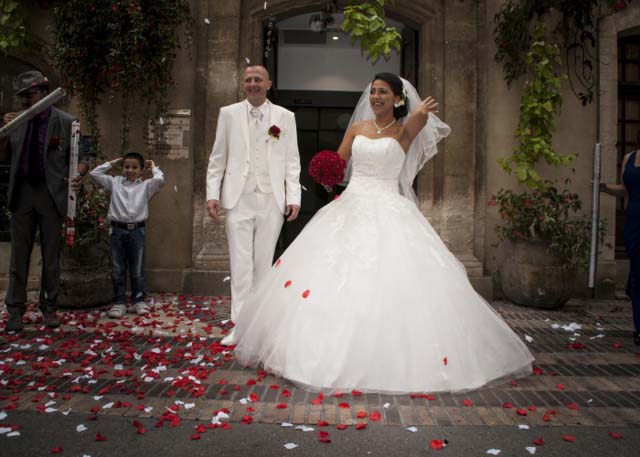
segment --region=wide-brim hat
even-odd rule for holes
[[[41,72],[33,70],[25,72],[17,76],[15,86],[16,91],[14,95],[19,95],[30,89],[35,87],[48,86],[49,81]]]

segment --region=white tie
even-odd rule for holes
[[[259,108],[254,107],[250,109],[250,114],[251,116],[254,120],[255,126],[257,127],[262,118],[262,113]]]

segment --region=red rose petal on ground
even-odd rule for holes
[[[51,454],[57,454],[63,452],[63,447],[61,446],[57,446],[53,448],[48,452]]]
[[[251,424],[253,421],[253,417],[248,415],[246,415],[242,417],[241,423],[245,424]]]
[[[338,407],[344,409],[349,409],[350,407],[349,403],[343,402],[344,403],[339,403]]]
[[[101,434],[99,433],[97,433],[95,437],[95,440],[98,441],[107,441],[107,438]]]
[[[566,386],[564,384],[560,383],[559,382],[556,386],[556,388],[560,390],[564,390]]]
[[[542,419],[543,421],[548,422],[552,420],[552,416],[551,416],[547,414],[545,414]]]
[[[573,443],[576,442],[576,437],[571,435],[563,435],[562,438],[565,441]]]
[[[317,426],[320,427],[324,427],[329,425],[329,423],[327,421],[323,420],[318,420],[317,422]]]
[[[620,433],[616,432],[608,432],[608,435],[613,439],[622,439],[623,437]]]
[[[533,373],[537,375],[541,375],[545,373],[544,372],[541,368],[537,367],[534,366],[532,370],[533,370]]]
[[[430,443],[430,448],[435,450],[439,450],[444,448],[446,445],[445,440],[431,440]]]
[[[259,398],[255,393],[253,393],[249,395],[249,398],[251,402],[256,402],[260,399]]]
[[[352,396],[361,396],[362,394],[362,392],[357,390],[352,390],[351,393]]]
[[[369,417],[370,417],[370,420],[375,421],[380,421],[381,419],[381,413],[377,412],[372,412]]]
[[[285,403],[280,403],[276,405],[276,408],[279,409],[285,409],[289,406]]]
[[[516,387],[518,386],[517,380],[516,382],[515,380],[510,382],[511,386]]]
[[[356,417],[359,419],[366,418],[368,414],[364,411],[359,411],[356,413]]]
[[[355,425],[355,429],[358,430],[362,430],[366,428],[367,426],[367,424],[365,423],[359,423]]]
[[[305,290],[302,294],[302,298],[307,299],[310,294],[310,290],[306,289],[308,290]]]
[[[311,401],[311,404],[318,405],[319,405],[323,402],[324,396],[321,392],[318,396]]]
[[[207,429],[205,425],[201,424],[200,424],[195,427],[195,431],[198,433],[205,433]]]
[[[273,385],[273,384],[268,387],[272,390],[277,390],[281,387],[277,385]]]
[[[189,439],[192,440],[199,440],[201,439],[201,435],[198,433],[194,433],[190,435]]]
[[[466,406],[472,406],[474,405],[473,401],[472,401],[468,399],[464,399],[463,401],[463,405]]]
[[[503,403],[502,407],[506,409],[510,409],[513,408],[513,404],[508,402],[504,402],[506,403]]]
[[[284,285],[284,288],[287,288],[291,286],[292,285],[292,281],[291,280],[287,280]]]
[[[519,408],[516,411],[517,414],[521,416],[527,416],[527,411],[525,409]]]
[[[532,441],[533,444],[539,446],[543,446],[545,443],[543,437],[541,437]]]
[[[527,408],[528,410],[533,412],[537,411],[537,407],[534,405],[532,405]]]
[[[287,398],[291,396],[291,394],[289,390],[285,389],[283,389],[281,393],[282,396]]]
[[[573,402],[569,404],[568,403],[567,408],[574,410],[578,410],[578,406],[577,403]]]
[[[339,424],[335,427],[339,430],[346,430],[349,426],[350,425],[343,424]]]
[[[617,343],[615,343],[611,346],[614,346],[612,347],[618,349],[622,347],[621,343],[615,342]]]

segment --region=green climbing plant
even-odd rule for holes
[[[20,6],[20,1],[0,0],[0,53],[5,55],[13,50],[24,48],[27,44],[27,36],[25,24],[25,18],[24,13]]]
[[[541,159],[551,165],[562,166],[567,165],[575,158],[575,154],[561,154],[555,151],[552,145],[552,138],[555,127],[555,117],[559,112],[563,101],[560,92],[561,84],[567,78],[559,69],[561,63],[559,47],[545,40],[545,28],[540,24],[535,28],[534,39],[530,50],[523,59],[530,77],[524,82],[520,111],[520,117],[516,133],[517,144],[511,156],[498,159],[499,164],[508,173],[514,172],[519,182],[525,184],[531,189],[544,190],[546,183],[535,170],[535,166]]]
[[[360,41],[362,51],[366,53],[369,59],[374,63],[378,61],[381,56],[388,60],[393,49],[400,53],[401,48],[402,38],[398,31],[393,27],[387,27],[385,20],[385,14],[384,10],[385,0],[372,0],[361,2],[352,2],[344,8],[344,20],[342,26],[342,30],[350,35],[353,41]]]

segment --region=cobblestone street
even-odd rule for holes
[[[61,414],[81,415],[83,421],[92,421],[104,416],[118,416],[129,420],[135,425],[138,420],[151,420],[151,427],[188,426],[188,437],[196,439],[210,428],[231,428],[252,423],[310,425],[319,430],[389,426],[403,427],[446,426],[516,427],[525,428],[588,427],[599,429],[603,439],[615,441],[617,428],[636,428],[640,423],[640,348],[633,346],[629,303],[625,300],[573,300],[557,312],[523,308],[499,301],[492,304],[519,336],[526,340],[535,357],[535,374],[525,379],[501,383],[472,392],[457,394],[420,392],[410,395],[388,396],[350,392],[335,396],[322,396],[299,389],[284,380],[255,369],[238,366],[229,350],[218,342],[228,330],[229,298],[167,295],[154,295],[155,311],[144,319],[131,314],[119,321],[106,318],[103,310],[63,311],[63,326],[54,332],[41,326],[33,304],[25,317],[37,321],[26,325],[22,334],[4,334],[10,343],[0,349],[0,426],[6,435],[20,431],[20,424],[12,423],[12,414],[27,413],[54,417]]]

